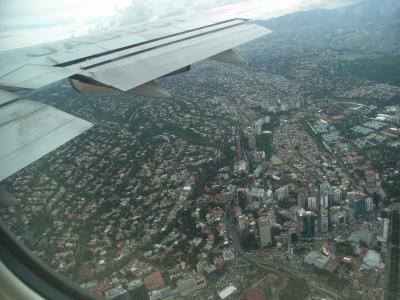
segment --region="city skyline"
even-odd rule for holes
[[[245,65],[220,64],[209,60],[194,64],[190,71],[159,79],[159,84],[171,93],[172,97],[163,99],[128,94],[82,95],[73,90],[67,79],[22,95],[49,105],[95,124],[91,129],[3,181],[0,185],[16,198],[17,204],[0,210],[1,218],[22,243],[50,267],[92,293],[110,299],[311,299],[395,299],[399,280],[397,216],[400,198],[400,105],[398,12],[372,12],[360,4],[344,8],[303,12],[261,22],[275,32],[238,48],[235,52],[248,59]]]

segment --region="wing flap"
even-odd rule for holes
[[[105,52],[107,49],[101,47],[97,45],[91,44],[83,44],[78,47],[62,51],[59,51],[52,54],[48,55],[48,58],[52,60],[55,64],[60,64],[65,62],[72,61],[78,58],[85,57],[98,54],[98,53]]]
[[[179,41],[139,53],[89,69],[91,78],[106,85],[111,86],[123,91],[131,90],[131,89],[179,69],[227,50],[238,46],[242,44],[271,32],[269,29],[253,24],[239,24],[239,25],[213,32]]]
[[[137,53],[146,51],[150,49],[159,48],[169,44],[177,42],[184,39],[188,39],[193,37],[196,35],[203,35],[209,33],[210,31],[221,30],[228,27],[237,25],[243,23],[243,20],[230,20],[220,24],[214,25],[211,27],[206,28],[202,28],[187,32],[170,36],[165,36],[161,39],[147,42],[139,45],[134,45],[124,50],[103,55],[103,56],[92,58],[79,63],[79,68],[84,69],[90,69],[93,65],[104,64],[110,61],[117,60],[122,57],[126,57],[131,56]]]
[[[0,152],[0,182],[4,179],[47,154],[68,141],[91,128],[93,124],[45,104],[28,100],[17,100],[0,107],[0,139],[1,143]]]
[[[18,98],[18,95],[17,95],[13,93],[7,92],[9,91],[0,90],[0,106],[4,105],[5,104]]]
[[[29,64],[17,69],[10,73],[4,76],[0,77],[0,86],[7,88],[37,89],[52,83],[68,77],[80,71],[72,68],[66,68],[50,66],[36,65],[29,65]]]

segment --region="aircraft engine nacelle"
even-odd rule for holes
[[[87,77],[85,77],[81,75],[75,75],[71,77],[70,76],[69,81],[70,83],[73,88],[80,93],[87,95],[102,94],[117,93],[120,92],[116,89],[112,87],[107,86],[97,82]]]
[[[115,88],[102,84],[82,75],[76,75],[69,78],[69,82],[74,89],[80,93],[87,95],[106,94],[114,94],[122,92]],[[151,81],[127,91],[138,96],[152,97],[161,98],[168,98],[172,96],[165,90],[155,81]],[[180,72],[179,73],[183,72],[183,68]]]

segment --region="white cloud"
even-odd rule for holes
[[[122,12],[120,16],[120,20],[122,24],[128,24],[146,21],[146,20],[159,18],[173,15],[201,10],[222,5],[227,3],[238,2],[238,0],[173,0],[175,1],[167,0],[161,0],[137,1],[133,0],[131,6]]]
[[[229,3],[243,2],[247,0],[67,0],[0,0],[0,51],[54,41],[82,35],[105,28],[138,23],[178,14],[197,11]],[[295,2],[299,0],[264,0],[266,3],[270,2],[272,6],[281,5],[287,2]],[[333,3],[353,0],[303,0],[308,4],[326,1]]]
[[[0,8],[0,51],[68,38],[81,35],[104,28],[121,24],[126,25],[156,19],[163,16],[172,15],[185,11],[197,10],[235,1],[236,0],[67,0],[33,0],[29,1],[23,0],[2,0]]]

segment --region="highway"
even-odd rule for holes
[[[303,277],[303,275],[291,269],[287,266],[282,264],[271,261],[265,261],[264,259],[260,258],[250,255],[245,251],[241,247],[238,235],[234,226],[225,219],[225,224],[228,234],[231,238],[234,248],[239,255],[248,261],[265,270],[269,272],[277,274],[284,281],[278,289],[276,294],[275,299],[279,299],[279,294],[284,286],[286,285],[286,281],[289,276],[306,279],[308,283],[312,290],[313,290],[331,297],[333,299],[338,300],[343,299],[337,292],[327,288],[316,284],[315,282]]]
[[[276,291],[273,296],[273,300],[279,300],[280,298],[280,294],[283,289],[287,284],[288,280],[288,277],[285,277],[284,276],[283,281]]]

